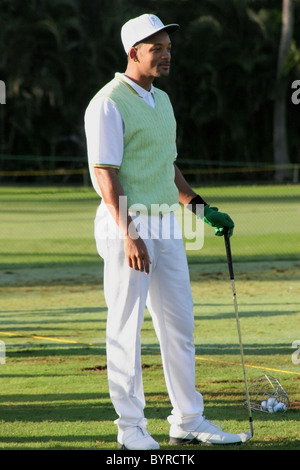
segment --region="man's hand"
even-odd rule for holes
[[[150,271],[150,267],[151,261],[148,252],[147,248],[143,240],[139,237],[133,239],[128,235],[124,242],[124,248],[126,257],[129,267],[139,271],[144,272],[148,275]]]
[[[204,208],[204,215],[203,220],[208,224],[213,227],[215,231],[215,235],[220,236],[224,235],[224,228],[228,228],[228,237],[232,236],[234,227],[234,223],[228,214],[217,211],[219,210],[215,207],[211,207],[207,204]]]

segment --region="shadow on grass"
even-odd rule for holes
[[[43,345],[39,344],[35,344],[15,345],[11,344],[7,346],[7,361],[15,359],[21,359],[24,361],[35,361],[44,358],[48,360],[60,357],[88,356],[98,358],[106,356],[105,344],[98,346],[97,345],[89,346],[77,344],[78,345],[61,344],[56,346],[51,344],[47,344]],[[244,354],[249,357],[262,356],[284,356],[289,357],[292,353],[291,347],[285,343],[279,343],[275,345],[255,343],[249,344],[245,343],[243,346]],[[236,343],[222,344],[218,343],[202,344],[195,340],[196,355],[204,355],[208,357],[219,356],[236,356],[238,359],[240,352],[239,345]],[[142,354],[147,355],[155,355],[160,356],[160,352],[158,344],[145,344],[142,348]]]
[[[99,356],[106,356],[106,352],[105,345],[101,346],[72,345],[67,344],[65,345],[61,344],[58,346],[54,346],[51,344],[46,344],[41,347],[41,344],[33,345],[35,344],[15,345],[10,345],[7,345],[6,353],[7,361],[14,359],[21,359],[25,361],[35,361],[42,358],[49,359],[49,361],[59,357],[90,356],[88,357],[94,356],[99,358]]]
[[[282,357],[284,356],[289,357],[292,353],[291,347],[285,343],[273,345],[271,344],[263,344],[255,343],[251,344],[243,344],[244,355],[253,357],[258,356],[275,356],[277,355]],[[238,344],[201,344],[196,342],[196,355],[205,355],[209,357],[214,356],[236,356],[238,359],[240,356],[240,349]]]
[[[31,394],[27,393],[2,395],[0,400],[1,406],[1,418],[5,422],[21,421],[26,422],[58,422],[67,421],[71,422],[78,421],[85,422],[96,421],[103,422],[116,420],[116,413],[107,393],[67,393]],[[223,419],[226,411],[226,421],[235,420],[244,422],[247,412],[243,404],[244,394],[233,390],[212,393],[202,390],[205,400],[205,410],[207,418],[213,420]],[[167,393],[155,393],[145,392],[146,401],[145,416],[149,419],[157,419],[166,420],[172,409]],[[282,421],[282,414],[273,414],[254,412],[254,420],[259,421]],[[300,415],[299,410],[290,410],[284,414],[284,421],[300,421]]]
[[[42,394],[16,394],[2,395],[1,400],[2,404],[1,409],[1,418],[6,422],[22,421],[25,422],[38,422],[47,421],[52,422],[71,421],[82,421],[86,422],[98,420],[103,421],[116,419],[115,411],[110,403],[108,393],[72,393]]]
[[[78,307],[56,308],[49,308],[31,309],[23,309],[15,310],[17,309],[9,310],[0,310],[0,320],[1,318],[5,319],[9,313],[10,323],[12,322],[11,318],[11,314],[14,313],[18,315],[24,315],[36,316],[40,318],[43,316],[43,320],[46,317],[55,319],[55,324],[59,321],[59,317],[72,314],[73,315],[93,314],[93,313],[97,314],[100,312],[106,311],[108,309],[105,307],[89,307],[86,306],[82,307]],[[20,324],[24,323],[23,318],[20,322]],[[64,318],[63,322],[67,321]],[[80,321],[79,319],[74,321]],[[82,321],[87,321],[86,319]],[[72,322],[73,324],[73,317]],[[95,320],[98,321],[98,319]]]
[[[221,357],[230,356],[235,356],[240,362],[240,349],[238,343],[214,343],[205,343],[201,344],[196,337],[195,344],[196,355],[205,356],[208,361],[210,357],[217,356]],[[270,344],[254,343],[250,344],[244,343],[243,348],[245,356],[273,356],[277,355],[282,356],[286,355],[288,357],[292,354],[292,350],[290,346],[285,343],[279,343],[275,345]],[[155,355],[159,356],[160,352],[158,344],[148,344],[143,346],[142,353],[146,355]]]
[[[259,321],[260,317],[267,318],[265,317],[288,316],[293,316],[299,313],[299,309],[293,310],[278,310],[278,304],[273,304],[278,311],[267,311],[265,310],[260,314],[257,310],[253,311],[243,311],[239,313],[240,319],[247,318],[255,318]],[[235,318],[235,314],[231,312],[224,312],[220,313],[216,313],[208,315],[195,315],[195,321],[200,322],[206,320],[210,320],[215,321]],[[255,304],[253,305],[260,306],[263,310],[264,306],[268,306],[273,305],[268,302],[267,303]],[[224,305],[224,310],[228,309],[228,305],[224,304],[206,304],[209,308],[215,305]],[[193,304],[196,306],[205,307],[205,304]],[[293,301],[292,305],[296,307],[300,302],[295,304]]]
[[[8,263],[0,263],[0,281],[2,285],[19,286],[49,286],[58,284],[63,286],[76,285],[103,285],[103,261],[97,254],[87,255],[53,253],[27,255],[21,254],[14,254],[19,261]],[[243,273],[237,272],[237,278],[256,280],[257,276],[265,281],[271,280],[280,282],[282,279],[296,281],[300,279],[300,254],[289,255],[283,254],[256,254],[234,256],[234,266],[243,269]],[[205,281],[211,278],[215,281],[228,280],[228,269],[224,255],[202,254],[196,252],[191,255],[187,254],[190,271],[191,281]],[[44,257],[43,261],[39,261],[40,256]],[[32,257],[32,261],[28,261],[28,256]],[[57,262],[52,261],[57,258]],[[219,272],[214,272],[217,268]]]

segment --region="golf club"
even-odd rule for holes
[[[232,258],[230,240],[228,234],[228,229],[224,230],[224,237],[227,257],[228,267],[230,276],[232,291],[234,307],[236,319],[237,328],[239,340],[240,352],[243,372],[245,388],[246,396],[246,403],[248,411],[249,421],[251,434],[253,437],[254,433],[252,414],[249,394],[246,373],[245,368],[243,347],[241,331],[239,317],[238,307],[236,295],[235,284],[235,280],[234,275]]]

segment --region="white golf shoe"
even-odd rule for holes
[[[249,432],[238,434],[234,434],[223,432],[218,426],[206,419],[204,419],[198,427],[193,431],[185,431],[178,425],[172,424],[170,430],[170,437],[169,444],[200,444],[202,443],[207,445],[224,444],[240,444],[243,442],[245,442],[251,438],[251,433]]]
[[[124,450],[151,450],[160,449],[159,445],[151,436],[149,432],[145,429],[138,426],[133,426],[135,427],[130,427],[125,430],[122,434],[118,432],[118,448]]]

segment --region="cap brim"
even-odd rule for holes
[[[177,24],[168,24],[170,25],[166,25],[161,28],[160,28],[150,35],[144,37],[138,41],[133,45],[135,45],[156,34],[161,31],[165,31],[164,30],[169,34],[171,34],[178,30],[181,27]]]
[[[181,27],[177,24],[169,24],[171,25],[167,25],[163,28],[161,28],[167,31],[167,32],[171,34],[172,33],[178,30]]]

